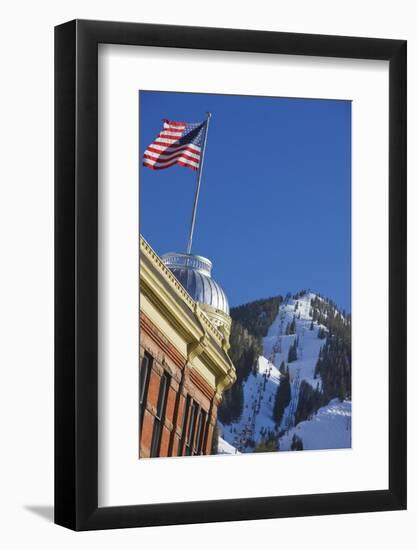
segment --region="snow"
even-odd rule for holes
[[[219,437],[218,442],[218,449],[217,454],[229,455],[242,454],[238,452],[236,448],[231,445],[221,437]]]
[[[280,450],[290,450],[292,436],[295,432],[303,438],[304,449],[350,447],[350,402],[339,404],[333,401],[320,409],[312,419],[298,424],[294,429],[294,414],[297,407],[300,383],[304,380],[314,388],[321,385],[320,377],[314,378],[314,373],[321,347],[325,342],[317,337],[321,326],[315,321],[311,331],[310,303],[317,296],[310,292],[297,299],[288,297],[280,307],[278,315],[271,325],[267,335],[263,340],[264,355],[259,357],[256,372],[250,375],[244,384],[244,403],[241,418],[236,422],[229,425],[220,425],[224,440],[242,452],[253,452],[255,445],[268,435],[275,435],[283,431],[287,432],[280,440]],[[291,386],[291,400],[284,412],[281,423],[278,427],[272,417],[275,398],[281,375],[278,369],[282,361],[289,367]],[[297,361],[287,363],[289,348],[298,336]],[[285,335],[287,325],[293,320],[295,315],[296,335]]]
[[[309,420],[301,422],[289,430],[280,440],[280,450],[286,451],[291,450],[291,443],[294,434],[302,438],[304,450],[328,449],[347,448],[351,448],[351,401],[340,402],[338,399],[334,399],[325,406],[319,409],[315,415]]]

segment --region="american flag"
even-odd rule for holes
[[[147,148],[144,153],[143,161],[143,165],[151,169],[156,170],[168,168],[176,164],[196,170],[199,168],[201,151],[207,122],[192,123],[180,122],[164,119],[163,129],[158,136]]]

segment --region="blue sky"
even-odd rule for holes
[[[307,288],[333,299],[342,309],[351,310],[351,101],[320,100],[141,91],[139,95],[140,109],[140,156],[161,130],[163,117],[179,121],[196,122],[204,119],[206,111],[212,112],[207,144],[192,252],[209,258],[213,263],[213,275],[224,288],[232,306],[267,297]],[[158,253],[186,250],[197,173],[177,165],[165,170],[153,171],[140,165],[140,231]]]

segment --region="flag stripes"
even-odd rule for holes
[[[189,123],[173,121],[165,119],[162,130],[157,137],[146,149],[143,156],[143,165],[153,170],[158,170],[168,168],[176,164],[196,170],[199,168],[201,151],[204,135],[206,128],[206,122],[194,123]]]

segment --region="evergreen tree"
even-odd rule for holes
[[[341,379],[339,387],[338,397],[341,402],[343,402],[346,398],[346,389],[345,384],[343,379]]]
[[[233,321],[237,322],[246,329],[251,335],[261,337],[261,338],[266,336],[270,326],[277,316],[279,312],[279,307],[283,300],[284,299],[280,296],[259,300],[230,309],[230,315]]]
[[[295,339],[293,343],[290,347],[288,353],[288,364],[297,360],[297,348],[296,341]]]
[[[334,333],[327,336],[326,341],[320,352],[315,371],[315,373],[321,376],[323,392],[326,402],[337,397],[341,400],[350,399],[351,393],[351,359],[350,336],[350,326],[345,328],[333,326]]]
[[[321,326],[320,327],[318,333],[318,338],[321,339],[325,339],[327,334],[325,329]]]
[[[294,433],[292,440],[291,447],[291,451],[302,451],[303,449],[303,443],[301,438],[295,434]]]
[[[212,441],[211,450],[210,454],[213,455],[217,455],[218,453],[218,446],[219,432],[218,425],[216,422],[213,432],[213,436]]]
[[[302,380],[300,385],[298,402],[295,414],[295,423],[297,424],[302,421],[309,419],[323,404],[323,397],[317,384],[315,391],[312,386],[304,380]]]
[[[280,383],[277,389],[275,399],[273,410],[273,418],[278,426],[281,422],[285,408],[287,407],[290,402],[291,398],[291,389],[289,377],[289,371],[287,366],[285,374],[281,374]]]
[[[275,452],[279,450],[279,444],[277,439],[270,436],[268,438],[264,439],[261,440],[255,448],[254,452],[256,453],[265,452]]]
[[[292,335],[296,333],[296,326],[295,315],[294,315],[292,320],[289,324],[288,322],[286,328],[285,333],[287,335]]]

